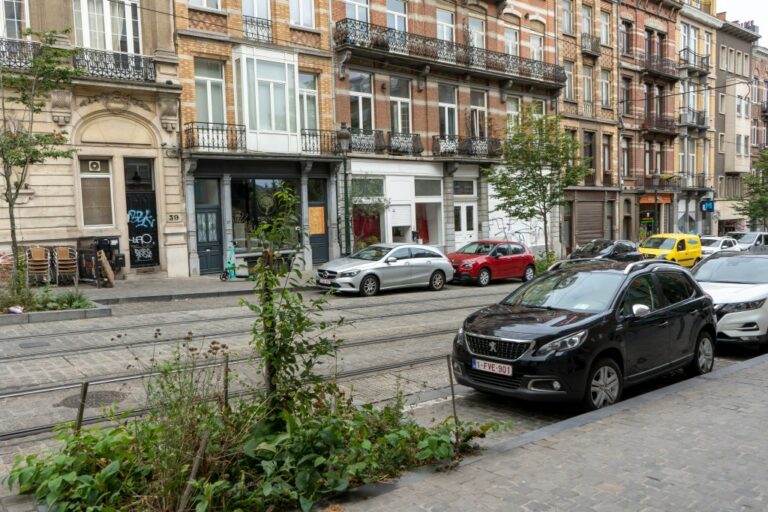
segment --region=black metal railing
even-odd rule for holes
[[[503,53],[397,30],[351,19],[337,21],[334,36],[335,45],[385,52],[395,55],[403,55],[428,63],[448,65],[455,68],[463,67],[462,72],[469,70],[484,71],[499,75],[509,75],[538,81],[557,82],[559,86],[567,80],[562,66]]]
[[[332,130],[306,129],[301,129],[301,148],[302,152],[320,155],[333,155],[337,154],[339,150],[337,142],[336,132]]]
[[[191,122],[184,125],[184,132],[185,148],[190,149],[221,151],[242,151],[246,149],[246,134],[245,125],[222,123],[196,122]]]
[[[253,41],[269,43],[273,42],[272,21],[268,19],[259,18],[248,16],[243,16],[243,29],[245,38]]]
[[[690,49],[688,48],[684,48],[679,52],[680,64],[693,71],[705,74],[709,73],[710,65],[710,57],[699,55]]]
[[[581,46],[582,52],[595,56],[599,56],[601,48],[600,38],[587,33],[583,33],[581,39],[582,44]]]
[[[592,170],[587,174],[585,175],[583,180],[584,182],[584,186],[596,186],[597,182],[596,177],[594,170]]]
[[[707,182],[707,176],[701,173],[697,173],[695,174],[681,174],[679,179],[680,181],[680,185],[682,189],[704,189],[711,188]]]
[[[613,173],[605,171],[604,170],[602,177],[602,185],[605,187],[614,187],[614,177]]]
[[[374,130],[350,129],[350,152],[375,153],[379,153],[384,151],[387,147],[384,138],[384,134],[382,130]]]
[[[22,70],[27,69],[31,66],[32,60],[40,51],[41,47],[40,43],[31,41],[0,38],[0,66],[7,68]]]
[[[433,155],[442,156],[450,156],[458,154],[459,140],[459,135],[445,135],[437,135],[433,136],[432,145],[432,151]]]
[[[705,129],[709,127],[708,117],[705,111],[700,111],[688,108],[682,108],[680,112],[680,124],[684,126]]]
[[[503,149],[503,144],[501,139],[485,137],[466,137],[455,135],[434,135],[432,142],[432,154],[438,156],[453,156],[476,157],[483,157],[496,158],[501,156]]]
[[[656,191],[663,192],[673,192],[679,190],[679,184],[678,177],[674,175],[669,175],[662,172],[657,179],[650,174],[645,174],[643,180],[644,190],[652,192]]]
[[[644,72],[666,78],[677,80],[679,79],[679,75],[677,67],[673,61],[667,58],[661,56],[650,54],[639,54],[638,58],[641,66]]]
[[[80,48],[74,58],[73,63],[74,67],[82,71],[85,76],[118,80],[155,82],[155,62],[149,57],[135,54]]]
[[[419,134],[408,133],[388,132],[388,142],[387,147],[390,154],[398,154],[417,155],[422,153],[424,149]]]
[[[653,114],[646,114],[643,120],[642,129],[646,131],[660,133],[671,134],[675,134],[677,129],[676,122],[672,117],[666,116],[661,116]]]

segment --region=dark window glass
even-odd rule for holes
[[[680,251],[684,251],[686,248],[685,242],[684,240],[680,240],[677,244],[677,250]]]
[[[415,195],[418,197],[437,196],[441,196],[441,180],[429,180],[415,179]]]
[[[407,259],[411,258],[410,249],[406,247],[402,248],[399,248],[389,255],[389,257],[394,257],[399,259]]]
[[[686,276],[680,273],[659,273],[658,278],[661,285],[662,291],[669,304],[675,304],[683,301],[691,297],[694,291],[693,287],[686,277]]]
[[[423,248],[411,248],[411,254],[413,258],[425,259],[430,258],[439,258],[440,255],[430,250]]]
[[[658,308],[658,299],[655,293],[652,279],[650,275],[644,275],[637,278],[632,281],[627,290],[622,307],[622,314],[625,316],[632,316],[632,306],[639,304],[647,306],[652,311]]]
[[[454,195],[474,195],[474,182],[470,180],[454,180]]]
[[[523,254],[525,251],[524,247],[520,245],[516,244],[510,244],[511,252],[512,255],[516,255]]]

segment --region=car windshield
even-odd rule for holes
[[[740,243],[747,243],[745,244],[752,243],[755,239],[757,234],[746,232],[732,232],[727,235],[735,239]]]
[[[705,260],[697,266],[693,272],[694,276],[698,281],[707,282],[739,283],[748,284],[761,284],[768,283],[768,258],[740,256],[710,259]]]
[[[486,243],[472,242],[460,248],[456,253],[461,254],[474,254],[481,255],[488,254],[495,246],[495,244]]]
[[[608,240],[594,240],[589,242],[579,249],[578,252],[581,254],[586,254],[591,255],[603,253],[607,253],[612,246],[612,242]]]
[[[371,261],[377,261],[383,258],[387,253],[391,251],[390,247],[381,246],[375,245],[371,245],[349,256],[350,258]]]
[[[676,241],[674,238],[660,237],[650,237],[645,240],[641,245],[642,248],[653,249],[672,249],[675,247]]]
[[[709,247],[715,247],[719,246],[720,242],[720,239],[716,238],[702,238],[701,240],[702,246]]]
[[[624,275],[613,272],[597,272],[557,272],[534,281],[529,285],[520,289],[504,299],[503,304],[532,308],[553,309],[562,309],[581,312],[599,312],[607,309],[624,279]]]

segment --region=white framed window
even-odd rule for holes
[[[763,127],[762,130],[762,145],[764,145],[764,146],[768,144],[768,129],[765,127]]]
[[[621,80],[620,88],[621,86],[619,102],[620,100],[619,109],[622,114],[631,114],[632,110],[631,99],[631,93],[632,83],[631,78],[623,77]]]
[[[532,115],[534,119],[538,119],[543,116],[546,112],[545,101],[538,99],[531,99],[531,109]]]
[[[193,6],[204,7],[209,9],[220,10],[221,6],[220,5],[220,0],[189,0],[189,5]]]
[[[756,120],[753,120],[752,127],[752,144],[753,146],[757,146],[758,142],[758,125]]]
[[[135,54],[141,54],[141,32],[138,0],[74,0],[74,14],[76,45],[80,47],[116,52]]]
[[[609,173],[611,168],[611,153],[612,139],[611,135],[603,135],[602,138],[602,169],[604,173]]]
[[[195,89],[196,121],[211,123],[226,123],[225,111],[224,80],[223,62],[205,59],[195,59],[194,63],[195,73]]]
[[[592,15],[592,7],[584,5],[582,8],[582,23],[581,27],[582,31],[582,34],[591,35],[592,33],[592,26],[593,22]]]
[[[743,74],[747,76],[749,75],[750,69],[750,55],[746,53],[743,56],[744,63],[743,68]]]
[[[740,156],[742,153],[742,137],[740,134],[736,135],[736,155]]]
[[[530,38],[531,55],[531,59],[537,61],[543,61],[544,43],[543,36],[539,35],[531,35]]]
[[[440,135],[457,135],[457,101],[456,99],[457,91],[455,86],[444,84],[439,84],[438,87],[439,96],[438,100],[439,114],[439,123]]]
[[[621,141],[621,172],[623,177],[629,176],[631,163],[630,158],[630,151],[631,139],[629,138],[623,137]]]
[[[727,60],[728,51],[726,46],[721,44],[719,57],[720,63],[719,61],[719,66],[721,70],[726,70],[727,68]]]
[[[437,9],[436,14],[437,36],[439,40],[451,42],[455,42],[455,18],[454,13],[443,9]]]
[[[724,150],[725,144],[725,134],[723,133],[719,133],[718,136],[718,152],[720,153],[724,153],[725,149]]]
[[[742,52],[738,51],[736,52],[735,69],[735,73],[738,74],[743,74],[743,65]]]
[[[611,89],[610,70],[601,70],[600,75],[601,106],[604,108],[611,108]]]
[[[574,90],[574,62],[565,61],[563,66],[564,68],[566,78],[565,89],[565,100],[573,101],[575,99]]]
[[[388,28],[400,31],[407,31],[408,27],[407,18],[407,2],[404,0],[387,0],[387,26]]]
[[[655,109],[654,111],[657,116],[661,116],[663,114],[664,94],[664,87],[656,85],[655,88],[655,93],[654,97]]]
[[[298,27],[315,28],[314,4],[314,0],[290,0],[290,24]]]
[[[712,42],[713,34],[710,32],[705,32],[704,37],[704,57],[711,59],[712,46]]]
[[[390,105],[391,131],[395,133],[411,133],[411,84],[410,80],[397,77],[390,77]]]
[[[765,80],[763,84],[763,100],[764,102],[768,102],[768,80]]]
[[[753,77],[751,94],[752,92],[752,101],[753,103],[757,103],[758,101],[759,85],[759,80],[757,77]]]
[[[507,102],[507,126],[509,131],[513,127],[517,126],[520,118],[521,98],[516,96],[514,97],[508,97]]]
[[[367,23],[369,20],[369,7],[368,0],[345,0],[345,12],[347,18]]]
[[[110,159],[81,159],[79,163],[80,189],[82,219],[85,228],[114,226],[113,198],[112,181]]]
[[[505,45],[505,52],[510,55],[519,56],[519,30],[511,28],[506,28],[504,33],[505,39],[504,41]]]
[[[299,103],[300,125],[300,129],[310,129],[315,130],[319,128],[318,115],[318,76],[314,74],[299,72]]]
[[[664,169],[662,168],[663,156],[663,147],[662,143],[658,142],[654,142],[653,145],[655,161],[655,165],[654,170],[656,172],[660,172]]]
[[[562,0],[563,24],[563,29],[564,33],[569,34],[574,34],[573,25],[573,4],[572,0]]]
[[[736,115],[739,117],[743,116],[742,115],[742,97],[737,95],[736,100]]]
[[[588,113],[591,114],[591,110],[592,106],[591,103],[593,100],[593,66],[582,66],[582,88],[583,96],[585,104],[585,110],[589,109]]]
[[[294,63],[278,62],[248,57],[246,61],[246,75],[248,103],[248,127],[249,131],[294,133],[297,131],[296,112],[296,71]]]
[[[610,45],[610,12],[600,11],[600,43],[603,45]]]
[[[372,130],[374,125],[373,87],[371,74],[358,71],[350,70],[349,76],[351,128],[359,130]]]
[[[486,34],[485,25],[485,21],[481,19],[470,16],[468,19],[468,23],[470,38],[470,46],[477,48],[485,48],[485,40]]]
[[[470,114],[470,137],[487,137],[487,93],[484,91],[472,90],[470,93],[470,101],[471,105]]]
[[[725,94],[723,93],[719,93],[719,102],[718,113],[721,114],[725,114]]]
[[[624,55],[629,55],[632,50],[632,34],[633,26],[630,22],[622,21],[620,25],[619,43],[620,47],[620,52]]]
[[[696,171],[696,141],[690,137],[688,140],[688,173],[693,175]]]
[[[749,136],[745,136],[744,139],[744,147],[743,152],[744,156],[749,156],[749,142],[750,138]]]
[[[271,19],[270,4],[269,0],[243,0],[243,15],[249,17],[268,20]],[[291,0],[290,6],[291,16],[291,24],[299,24],[293,21],[295,15],[299,14],[300,4],[303,0]]]
[[[29,13],[27,3],[28,0],[6,0],[0,4],[0,13],[4,22],[2,28],[3,31],[0,36],[8,39],[22,39],[24,30],[29,26]]]
[[[728,55],[727,70],[732,73],[734,72],[735,68],[735,51],[733,48],[729,48],[728,51]]]

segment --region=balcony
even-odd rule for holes
[[[677,125],[675,121],[672,117],[662,116],[658,116],[647,112],[642,124],[642,130],[651,134],[673,135],[677,135]]]
[[[608,106],[603,106],[600,102],[588,101],[582,101],[570,100],[561,102],[561,109],[563,114],[570,116],[579,116],[583,118],[606,120],[610,121],[614,120],[614,111]]]
[[[243,30],[245,38],[251,41],[266,43],[273,43],[272,21],[268,19],[257,18],[248,16],[243,16]]]
[[[638,60],[643,73],[659,77],[671,81],[675,81],[679,80],[679,75],[677,67],[671,60],[660,56],[649,54],[638,54]]]
[[[681,189],[686,190],[707,190],[713,188],[707,184],[707,176],[701,173],[685,175],[687,174],[681,174],[679,179],[680,183]]]
[[[418,155],[422,153],[424,149],[419,134],[406,133],[388,132],[388,139],[387,148],[389,153],[395,155]]]
[[[768,101],[764,101],[761,105],[761,115],[764,120],[768,120]]]
[[[514,78],[517,83],[541,86],[550,89],[558,89],[564,86],[566,78],[563,68],[557,65],[474,47],[349,19],[344,19],[336,23],[334,38],[336,49],[350,49],[356,54],[378,60],[385,59],[390,63],[412,67],[415,63],[429,66],[433,70],[439,70],[453,74],[468,73],[476,77],[505,80]]]
[[[350,132],[351,136],[350,141],[350,152],[369,153],[380,153],[386,150],[387,146],[384,140],[384,134],[382,130],[373,130],[351,129]]]
[[[683,108],[680,112],[680,125],[690,128],[701,130],[707,130],[709,127],[709,120],[705,111],[699,111],[687,108]]]
[[[673,193],[679,191],[679,184],[677,176],[674,175],[661,173],[657,183],[654,185],[654,178],[652,174],[645,174],[643,178],[643,184],[645,192],[654,192]]]
[[[710,70],[710,57],[697,54],[688,48],[685,48],[679,52],[681,67],[688,70],[689,74],[698,75],[708,75]]]
[[[305,129],[301,129],[301,151],[304,153],[326,156],[333,156],[337,155],[339,150],[335,131],[331,130]]]
[[[73,66],[82,71],[85,76],[115,80],[145,82],[155,82],[155,65],[152,59],[141,55],[80,48],[74,58]]]
[[[593,169],[590,173],[584,176],[584,186],[591,187],[614,187],[614,180],[612,172],[605,172],[600,173],[602,177],[602,181],[598,185],[597,178],[598,173]]]
[[[184,124],[184,144],[185,148],[199,151],[216,151],[220,152],[245,151],[246,147],[246,134],[245,125],[222,123],[192,122]]]
[[[40,43],[31,41],[10,39],[0,39],[0,66],[15,70],[23,70],[27,69],[31,66],[32,60],[40,51],[41,46]]]
[[[499,139],[484,137],[461,137],[457,135],[434,135],[432,143],[432,153],[436,156],[451,156],[481,158],[499,158],[503,151],[503,142]]]
[[[587,33],[583,33],[581,39],[581,47],[582,53],[596,57],[600,57],[601,49],[600,38]]]

